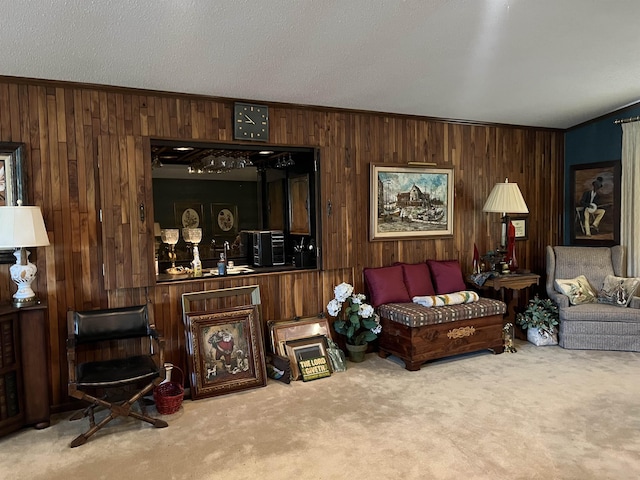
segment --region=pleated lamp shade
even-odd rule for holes
[[[504,183],[496,183],[491,192],[483,207],[483,212],[496,213],[530,213],[517,183],[509,183],[507,179]]]

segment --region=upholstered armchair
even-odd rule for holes
[[[546,293],[559,306],[559,345],[564,348],[579,349],[618,350],[640,352],[640,297],[633,296],[626,307],[613,304],[593,302],[574,305],[570,301],[569,296],[558,291],[556,280],[574,279],[583,274],[596,294],[601,290],[608,276],[626,277],[626,263],[624,246],[608,247],[546,246]]]

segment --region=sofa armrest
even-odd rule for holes
[[[569,297],[561,293],[554,291],[548,291],[549,298],[559,307],[557,308],[569,307]]]
[[[640,309],[640,297],[634,295],[629,303],[628,307],[638,309]]]

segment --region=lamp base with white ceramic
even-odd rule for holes
[[[13,253],[16,258],[16,263],[10,267],[11,280],[18,286],[18,290],[13,296],[13,306],[20,307],[31,306],[37,304],[38,300],[35,293],[31,287],[32,282],[35,280],[37,269],[36,265],[28,261],[30,252],[24,248],[19,248]]]

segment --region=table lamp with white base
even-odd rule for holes
[[[49,242],[40,207],[34,206],[23,206],[22,201],[18,200],[18,206],[0,206],[0,248],[16,248],[14,255],[16,259],[16,263],[10,267],[11,278],[18,287],[17,291],[13,296],[13,304],[17,307],[23,307],[37,304],[38,300],[31,286],[36,277],[37,267],[28,260],[29,254],[27,247],[49,246]]]

